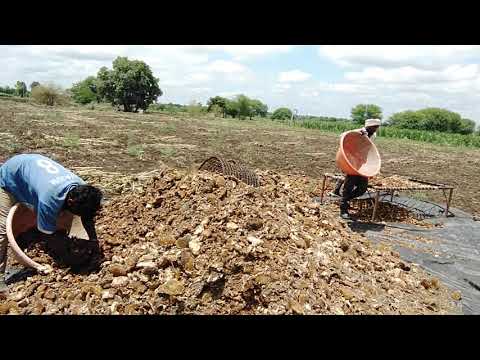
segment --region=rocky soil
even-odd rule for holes
[[[38,244],[27,251],[29,255],[52,265],[55,271],[47,275],[35,275],[10,286],[10,299],[0,302],[0,313],[5,314],[445,314],[459,312],[449,289],[417,267],[401,260],[398,254],[385,245],[374,246],[363,235],[354,232],[338,218],[338,207],[333,204],[320,205],[312,201],[317,183],[305,176],[286,176],[271,172],[259,172],[261,187],[253,188],[233,178],[204,172],[188,173],[164,168],[142,187],[141,192],[127,193],[115,197],[106,204],[96,222],[102,256],[97,256],[82,269],[72,269],[63,265]]]

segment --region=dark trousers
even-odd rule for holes
[[[368,184],[368,178],[361,176],[346,175],[343,185],[343,189],[342,198],[340,204],[340,209],[342,213],[347,212],[349,206],[348,202],[353,199],[357,197],[361,196],[366,192]]]

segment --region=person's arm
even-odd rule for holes
[[[67,241],[68,237],[66,233],[62,231],[58,231],[56,226],[57,218],[54,214],[54,212],[45,204],[40,201],[37,210],[37,228],[42,234],[43,239],[48,243],[52,243],[56,241],[62,240]],[[48,273],[50,269],[47,267],[43,266],[36,270],[42,273]],[[65,256],[67,253],[61,253],[67,250],[63,247],[59,247],[60,251],[59,256]]]
[[[368,133],[365,128],[362,128],[358,129],[359,133],[364,136],[367,136],[368,138]]]
[[[91,218],[81,217],[82,224],[84,228],[88,235],[89,240],[94,241],[98,241],[96,232],[95,227],[95,222],[93,218]]]

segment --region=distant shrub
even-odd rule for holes
[[[223,116],[224,114],[224,109],[220,106],[216,104],[212,105],[211,105],[209,110],[207,111],[210,113],[214,116],[217,117]]]
[[[292,116],[292,112],[290,109],[286,108],[279,108],[275,110],[272,115],[271,118],[275,120],[290,120]]]
[[[177,104],[170,103],[166,104],[162,104],[158,103],[157,104],[153,104],[149,106],[149,111],[158,111],[165,112],[170,114],[174,114],[182,112],[187,112],[188,108],[188,106]]]
[[[32,90],[32,98],[37,102],[45,105],[52,106],[66,103],[67,97],[60,88],[54,85],[37,85]]]
[[[95,77],[91,76],[84,80],[74,84],[70,90],[72,94],[72,98],[76,103],[83,104],[88,104],[100,100],[97,91],[97,81]]]
[[[187,111],[189,114],[196,115],[202,113],[202,104],[198,102],[198,103],[195,101],[191,101],[187,107]]]

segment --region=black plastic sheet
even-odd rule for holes
[[[463,296],[461,301],[464,314],[480,314],[480,222],[474,220],[473,216],[457,209],[451,209],[452,217],[444,217],[443,206],[429,202],[403,197],[395,197],[393,203],[402,204],[416,212],[423,214],[427,222],[436,223],[441,225],[431,228],[418,227],[414,225],[389,223],[385,224],[378,223],[374,224],[355,222],[349,223],[352,230],[365,233],[368,238],[375,242],[381,241],[392,244],[395,250],[399,252],[403,259],[419,265],[432,275],[436,277],[453,290],[459,290]],[[415,239],[418,235],[428,241],[422,242]],[[400,244],[412,244],[414,248]],[[384,201],[389,201],[388,196]]]

